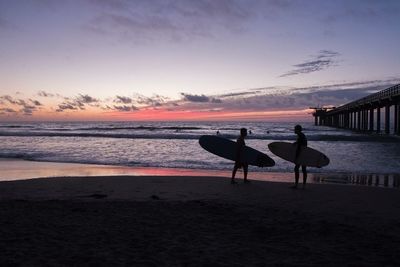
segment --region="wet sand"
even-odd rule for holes
[[[136,176],[207,176],[220,177],[226,178],[231,176],[231,170],[188,169],[168,168],[134,167],[106,165],[71,163],[43,162],[22,160],[23,159],[8,159],[0,158],[0,181],[7,181],[28,179],[40,177],[66,177],[85,176],[89,177],[98,176],[119,176],[123,175]],[[366,185],[374,187],[381,187],[400,188],[400,174],[358,173],[314,173],[312,169],[308,173],[308,183],[328,183],[343,184]],[[252,167],[249,172],[249,179],[260,181],[285,182],[293,182],[295,175],[291,172],[277,172],[263,171],[259,168]],[[238,169],[237,178],[241,179],[243,176],[242,170]]]
[[[0,181],[5,181],[31,179],[41,177],[52,177],[101,176],[119,176],[123,175],[138,176],[211,176],[226,177],[231,175],[231,170],[226,171],[222,170],[197,169],[165,168],[139,167],[116,166],[110,165],[85,164],[77,163],[42,162],[17,159],[12,159],[0,158]],[[293,180],[293,174],[289,173],[269,172],[258,172],[253,169],[249,175],[251,179],[270,181],[286,181],[288,182]],[[239,169],[237,177],[243,177],[242,171]]]
[[[189,176],[113,176],[109,177],[87,177],[36,179],[21,181],[0,182],[0,265],[45,266],[99,266],[275,266],[400,266],[400,195],[397,189],[326,184],[309,184],[305,190],[289,188],[289,183],[256,181],[246,184],[231,185],[228,178]]]

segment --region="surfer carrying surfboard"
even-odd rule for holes
[[[296,147],[295,168],[294,167],[295,175],[295,184],[292,188],[297,188],[299,179],[299,170],[300,166],[302,167],[303,179],[303,188],[305,187],[307,179],[307,172],[306,165],[302,165],[298,164],[298,159],[300,155],[302,148],[307,147],[307,139],[303,132],[302,131],[302,126],[300,125],[296,125],[294,129],[294,131],[297,135],[297,139],[295,143]]]
[[[240,131],[240,135],[237,140],[236,145],[236,157],[235,162],[232,173],[231,183],[234,184],[236,183],[234,179],[237,171],[239,168],[243,168],[244,177],[244,181],[245,183],[249,182],[247,179],[248,167],[248,163],[244,161],[244,154],[245,142],[244,140],[247,135],[247,129],[245,128],[241,128]]]

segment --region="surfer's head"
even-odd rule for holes
[[[302,131],[302,126],[300,125],[296,125],[294,128],[295,133],[298,133]]]
[[[240,135],[244,137],[247,136],[247,129],[245,128],[241,128],[240,131]]]

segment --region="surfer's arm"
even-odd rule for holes
[[[236,162],[239,162],[240,156],[240,150],[238,145],[237,144],[236,155],[236,159],[235,157]]]
[[[301,147],[300,143],[296,142],[295,145],[296,143],[296,150],[295,159],[297,160],[300,154],[301,148]]]
[[[236,150],[236,161],[239,162],[241,161],[242,157],[243,150],[244,144],[244,143],[239,140],[237,141]]]
[[[301,145],[302,143],[300,139],[300,136],[298,136],[296,142],[294,144],[296,147],[296,151],[295,158],[296,160],[299,156],[301,148]]]

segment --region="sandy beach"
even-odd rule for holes
[[[150,266],[398,266],[400,262],[400,195],[397,189],[325,184],[309,184],[305,190],[289,188],[289,183],[254,181],[250,184],[230,185],[229,180],[219,177],[177,176],[111,176],[107,177],[85,177],[53,178],[0,182],[0,232],[1,266]]]

